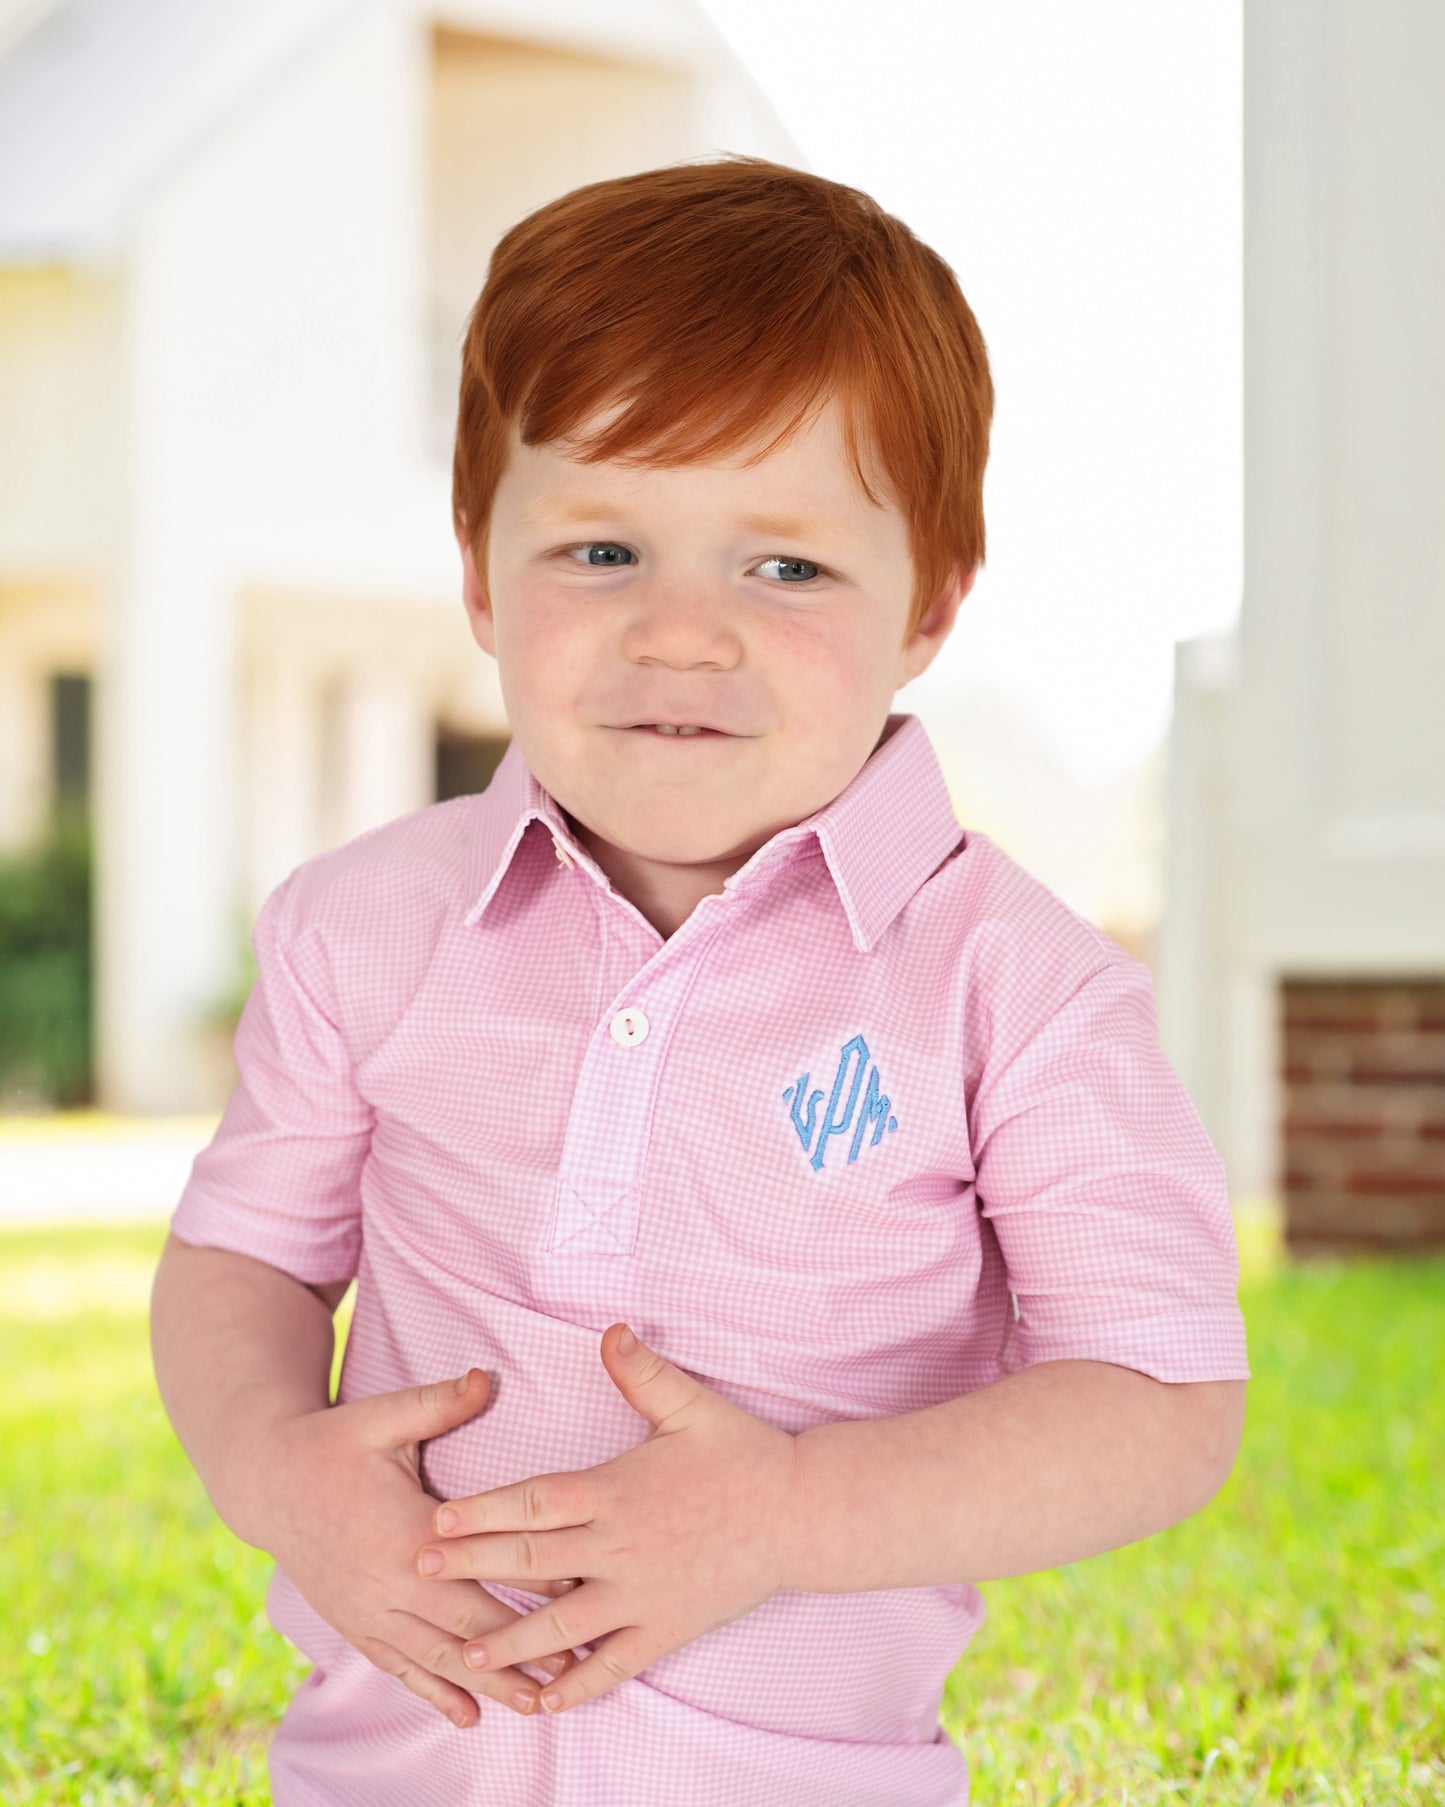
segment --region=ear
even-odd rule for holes
[[[923,672],[933,661],[955,626],[959,609],[974,585],[978,566],[969,569],[955,568],[902,648],[900,656],[902,675],[899,681],[900,687]]]
[[[477,571],[473,552],[468,535],[466,520],[464,514],[455,524],[454,531],[462,558],[463,572],[463,599],[473,636],[484,651],[496,658],[495,627],[490,601]]]

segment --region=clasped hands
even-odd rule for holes
[[[579,1584],[466,1646],[463,1660],[486,1673],[587,1644],[593,1654],[564,1671],[540,1695],[544,1709],[555,1712],[598,1696],[705,1633],[746,1614],[789,1583],[794,1544],[804,1522],[797,1437],[754,1417],[638,1342],[625,1324],[615,1323],[603,1335],[600,1355],[615,1386],[652,1427],[644,1440],[619,1456],[589,1469],[543,1475],[441,1504],[432,1515],[437,1538],[416,1552],[417,1573],[440,1580],[512,1580],[534,1592],[570,1579]]]

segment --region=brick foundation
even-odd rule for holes
[[[1445,977],[1336,981],[1285,979],[1280,986],[1285,1110],[1281,1185],[1286,1245],[1291,1254],[1397,1252],[1445,1249]]]

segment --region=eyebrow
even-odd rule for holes
[[[524,507],[521,512],[522,523],[529,528],[550,525],[562,525],[623,518],[626,511],[610,503],[583,498],[567,501],[543,501]],[[856,537],[852,532],[822,518],[750,513],[738,517],[738,524],[744,531],[786,538],[819,538],[827,536],[852,542]]]
[[[853,538],[851,533],[824,519],[764,514],[747,514],[739,518],[739,523],[746,531],[788,538],[793,537],[806,538],[831,534],[836,537]]]

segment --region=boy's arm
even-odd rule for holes
[[[261,1548],[264,1505],[255,1496],[267,1470],[237,1454],[264,1442],[268,1428],[280,1421],[329,1406],[329,1377],[334,1348],[333,1314],[347,1288],[345,1281],[310,1286],[259,1260],[223,1249],[194,1247],[171,1234],[165,1246],[153,1286],[151,1323],[152,1349],[159,1390],[171,1422],[221,1518],[240,1538]]]
[[[460,1655],[465,1639],[511,1622],[519,1615],[473,1582],[438,1591],[417,1579],[410,1560],[437,1504],[420,1483],[418,1445],[476,1415],[488,1398],[484,1375],[436,1383],[331,1407],[329,1377],[334,1345],[332,1315],[347,1283],[306,1284],[274,1266],[230,1250],[190,1245],[172,1234],[163,1250],[152,1297],[152,1348],[161,1396],[174,1428],[220,1516],[241,1539],[272,1554],[314,1610],[373,1662],[462,1726],[477,1721],[476,1691],[527,1712],[535,1708],[537,1689],[530,1677],[511,1667],[492,1686],[466,1668]]]
[[[1124,1367],[1097,1361],[1059,1360],[1031,1366],[954,1400],[900,1416],[822,1424],[797,1436],[800,1509],[793,1571],[785,1584],[805,1591],[834,1592],[986,1581],[1070,1563],[1147,1537],[1192,1515],[1221,1488],[1232,1467],[1243,1430],[1245,1380],[1167,1383]]]

